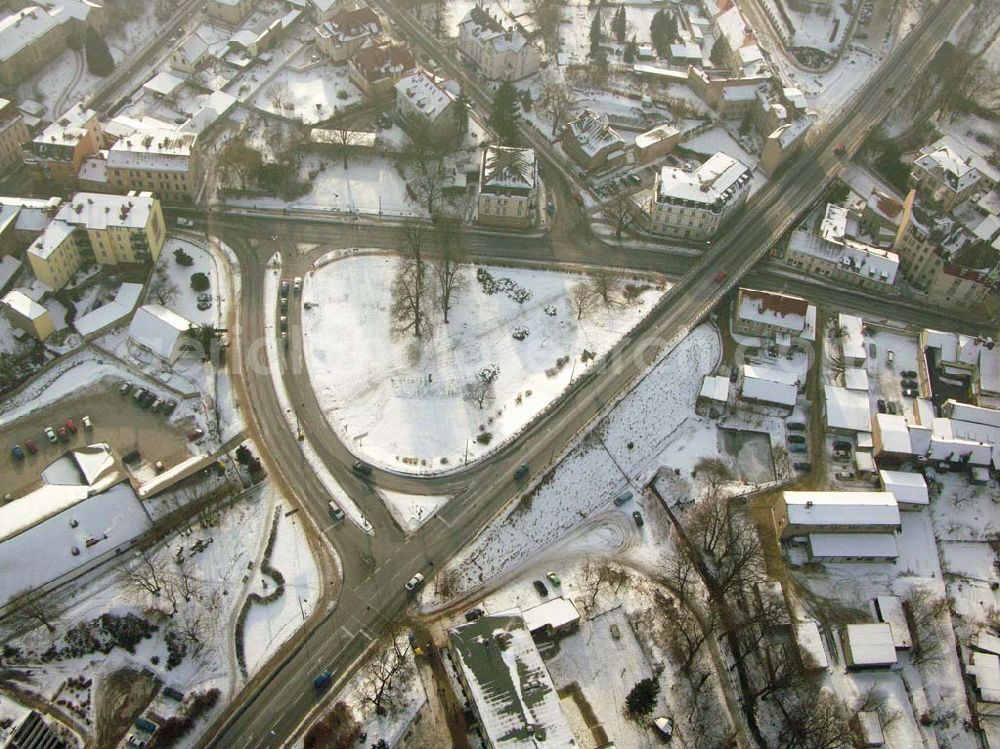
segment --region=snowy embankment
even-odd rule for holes
[[[463,287],[457,294],[446,325],[436,307],[430,314],[430,326],[418,340],[411,331],[392,335],[391,290],[400,259],[380,254],[343,258],[307,274],[302,298],[312,308],[304,313],[303,330],[307,368],[317,396],[332,427],[359,457],[392,470],[424,474],[448,471],[489,454],[514,436],[641,320],[665,291],[666,285],[642,281],[621,282],[610,307],[595,301],[580,320],[571,303],[573,289],[587,277],[557,272],[504,268],[462,268]],[[479,405],[467,392],[485,371],[493,374],[492,390]],[[626,303],[621,293],[627,283],[633,284],[634,297]]]
[[[598,538],[602,552],[628,543],[620,523],[591,517],[601,513],[612,515],[611,499],[629,487],[638,498],[639,490],[663,463],[687,473],[701,457],[717,455],[714,423],[705,428],[702,419],[693,415],[703,376],[717,367],[722,349],[716,329],[703,324],[686,337],[668,354],[662,356],[649,372],[537,486],[482,533],[445,568],[445,574],[456,575],[455,590],[460,596],[517,567],[522,561],[586,522],[613,529],[612,538]],[[623,510],[633,511],[636,505],[628,504]]]
[[[278,293],[282,264],[281,253],[275,253],[269,263],[269,270],[266,274],[264,288],[266,353],[273,386],[287,424],[292,433],[297,435],[298,428],[291,402],[283,379],[279,362],[280,355],[276,322]],[[318,478],[329,493],[352,521],[367,533],[375,533],[367,518],[329,471],[308,440],[303,438],[298,441],[306,459]]]

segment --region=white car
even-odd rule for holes
[[[418,586],[422,584],[425,579],[423,573],[416,573],[405,585],[405,590],[413,592]]]
[[[668,741],[672,740],[673,730],[673,720],[669,717],[660,716],[654,719],[653,726],[656,731],[663,740]]]

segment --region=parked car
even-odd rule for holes
[[[290,282],[286,279],[281,280],[280,295],[287,297],[289,292]]]
[[[55,430],[50,425],[44,429],[44,434],[47,439],[50,443],[56,443],[58,440]]]
[[[197,309],[201,311],[206,311],[212,307],[212,303],[209,301],[202,301],[197,303]]]
[[[363,476],[367,477],[372,474],[372,467],[369,465],[361,461],[357,461],[352,465],[352,469],[356,473]]]
[[[211,293],[207,292],[203,292],[197,295],[197,301],[202,302],[210,302],[213,298]]]
[[[188,433],[187,437],[189,441],[194,441],[199,439],[203,437],[205,433],[201,428],[195,428]]]
[[[729,375],[729,379],[731,383],[735,383],[738,381],[739,371],[738,367],[732,365]]]
[[[132,387],[132,383],[124,381],[119,385],[119,393],[122,395],[126,395],[130,391]]]
[[[793,467],[796,471],[807,472],[811,471],[812,467],[810,462],[793,462]]]
[[[885,414],[887,410],[886,403],[885,399],[878,399],[877,404],[877,408],[879,413]]]
[[[175,410],[178,404],[178,403],[175,399],[171,399],[166,402],[164,406],[163,411],[165,415],[171,415]]]
[[[786,423],[787,429],[791,431],[804,431],[806,427],[805,423],[799,422],[794,422],[790,421]]]
[[[182,217],[178,217],[176,220],[177,225],[183,227],[189,228],[194,226],[194,222],[192,220]]]
[[[800,434],[789,434],[786,438],[790,444],[805,444],[806,440],[805,436]]]
[[[672,738],[674,727],[672,719],[668,717],[662,716],[655,718],[652,725],[657,734],[665,741],[670,741]]]
[[[404,586],[407,591],[414,591],[417,587],[423,583],[424,579],[424,574],[417,572]]]
[[[154,392],[150,391],[146,391],[143,396],[140,402],[140,406],[143,408],[148,408],[157,400],[158,396]]]
[[[10,448],[11,456],[16,460],[24,460],[25,454],[21,447],[17,444],[13,444]]]
[[[151,412],[159,412],[165,403],[164,399],[160,397],[156,397],[154,401],[152,402],[151,407]]]
[[[893,366],[894,362],[894,351],[891,350],[887,351],[886,362],[888,366]]]
[[[807,446],[800,444],[794,444],[789,447],[789,452],[799,454],[808,452]]]
[[[851,451],[853,448],[852,444],[848,441],[842,440],[834,440],[832,444],[834,448],[838,450]]]
[[[904,370],[901,374],[903,378],[915,379],[918,377],[917,372],[912,370]]]
[[[519,481],[524,479],[529,474],[530,468],[527,463],[521,463],[515,471],[514,474],[514,478]]]
[[[59,441],[65,443],[69,441],[69,434],[65,427],[60,427],[57,431]]]
[[[24,445],[28,452],[33,455],[38,452],[38,448],[34,440],[29,438],[25,440]]]
[[[67,418],[65,422],[65,427],[72,433],[77,434],[78,428],[72,418]]]
[[[81,422],[86,432],[87,431],[92,431],[93,425],[89,415],[85,415],[81,417]]]
[[[548,591],[544,583],[540,580],[533,581],[533,585],[539,595],[544,597],[548,595]]]
[[[288,325],[286,316],[280,316],[279,321],[279,328],[282,333],[286,333]]]
[[[621,506],[629,501],[634,497],[631,491],[625,491],[620,494],[614,498],[613,502],[615,506]]]
[[[482,617],[484,613],[483,609],[478,607],[465,612],[464,617],[467,622],[471,622],[476,620]]]
[[[133,397],[136,402],[141,403],[147,391],[144,387],[138,387],[133,393]]]
[[[547,578],[553,586],[561,586],[561,578],[555,572],[549,571],[546,576]]]
[[[636,526],[641,527],[645,524],[642,516],[639,511],[633,511],[632,516]]]

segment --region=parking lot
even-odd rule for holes
[[[161,460],[169,466],[188,456],[185,425],[174,425],[162,414],[140,408],[130,396],[121,396],[117,391],[116,381],[106,379],[94,387],[59,401],[56,405],[25,417],[0,429],[0,442],[3,446],[3,456],[0,460],[0,484],[4,493],[19,497],[41,484],[40,474],[45,467],[69,449],[100,442],[108,443],[119,457],[138,449],[146,462]],[[64,425],[67,418],[72,418],[79,429],[75,434],[67,431],[68,441],[50,444],[42,432],[48,425],[57,430]],[[16,443],[25,451],[25,460],[15,460],[11,455],[10,446]],[[93,425],[93,431],[85,432],[80,423],[82,415],[89,415]],[[31,455],[25,446],[26,439],[33,439],[39,453]]]

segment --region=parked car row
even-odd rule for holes
[[[43,435],[48,442],[54,444],[61,442],[66,444],[70,439],[71,435],[79,432],[79,427],[73,418],[67,418],[62,426],[56,427],[48,426],[43,429]],[[27,455],[36,455],[39,451],[38,445],[32,438],[24,440],[23,447],[19,443],[15,443],[10,446],[11,456],[16,460],[23,460]],[[80,423],[85,431],[91,431],[93,427],[91,419],[87,414],[80,418]]]
[[[167,399],[159,395],[150,389],[141,386],[133,389],[133,384],[126,381],[119,384],[119,393],[124,396],[131,393],[134,402],[142,408],[148,408],[153,412],[161,412],[166,416],[172,414],[179,403],[174,399]]]

